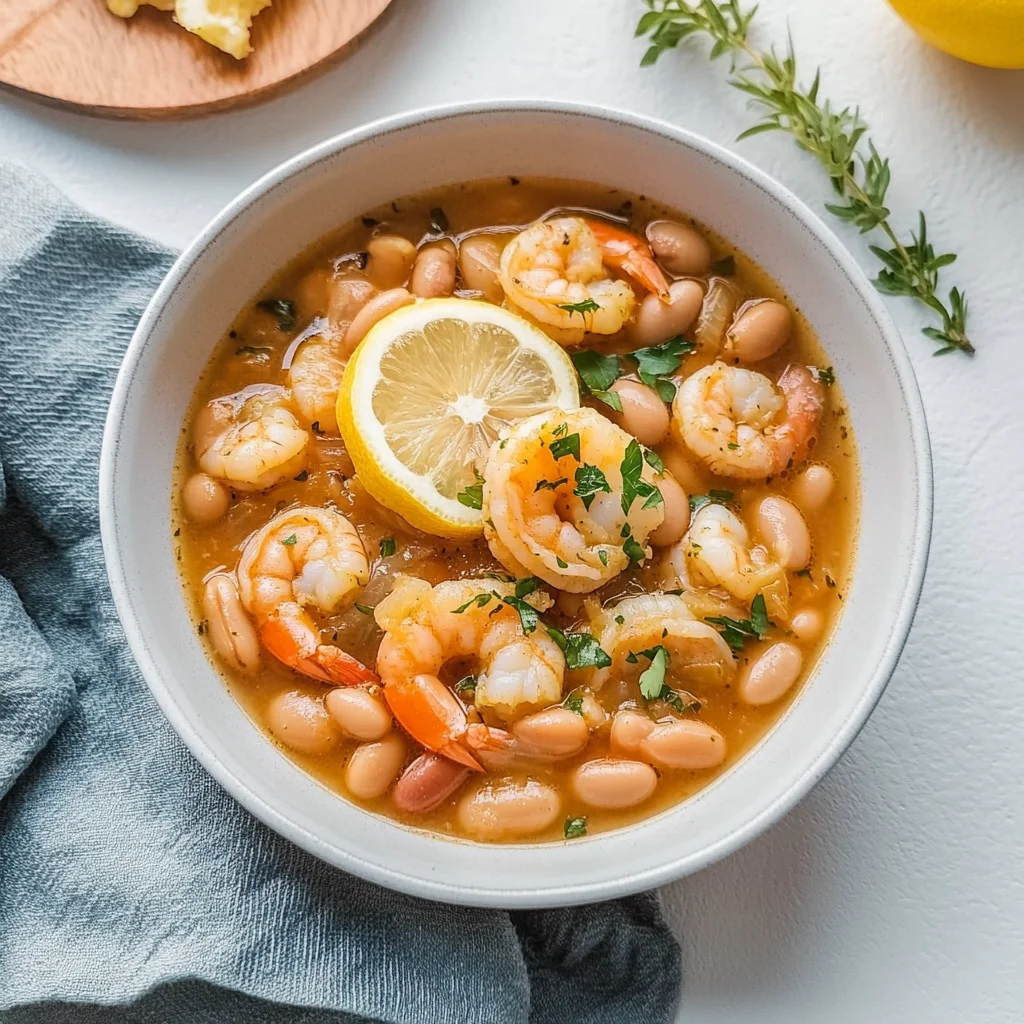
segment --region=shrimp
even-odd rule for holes
[[[542,326],[572,333],[561,340],[579,343],[583,330],[599,334],[615,334],[632,316],[637,298],[627,281],[610,278],[605,265],[622,269],[650,290],[667,297],[668,285],[645,242],[609,224],[574,216],[565,216],[535,223],[514,237],[505,247],[500,260],[499,281],[510,303]]]
[[[664,520],[663,500],[655,485],[655,476],[635,439],[592,408],[541,414],[517,423],[490,447],[483,473],[483,503],[484,533],[493,554],[509,571],[521,576],[533,574],[558,589],[580,594],[593,591],[616,576],[630,564],[651,556],[646,539]],[[625,485],[630,488],[629,512],[623,510]]]
[[[684,380],[674,400],[674,413],[684,442],[692,452],[702,458],[715,473],[741,479],[766,479],[805,457],[814,441],[825,405],[824,390],[805,366],[790,365],[780,377],[776,388],[768,378],[757,372],[716,362],[699,370]]]
[[[766,548],[760,545],[750,548],[748,532],[742,521],[729,509],[721,505],[709,504],[700,509],[695,515],[687,533],[678,543],[678,552],[683,556],[688,584],[693,586],[721,587],[747,606],[759,592],[764,595],[769,613],[779,617],[787,617],[788,585],[785,569],[770,560]]]
[[[471,750],[501,746],[499,732],[492,736],[488,726],[469,723],[464,707],[437,675],[444,665],[454,659],[475,659],[480,665],[474,700],[477,709],[488,708],[504,720],[561,701],[565,662],[560,648],[542,628],[526,633],[518,611],[502,599],[515,596],[515,584],[488,578],[445,581],[432,588],[424,581],[401,576],[391,595],[375,607],[375,618],[385,633],[378,652],[377,667],[390,709],[405,730],[425,747],[478,771],[482,768]],[[552,602],[539,591],[524,598],[535,610],[545,610]]]
[[[628,673],[631,665],[642,665],[635,656],[662,645],[668,654],[668,663],[675,678],[685,676],[716,682],[725,682],[734,674],[736,663],[729,646],[713,626],[696,618],[684,597],[676,594],[654,593],[629,597],[601,610],[591,618],[590,627],[599,644],[612,660],[610,666],[594,670],[589,683],[595,689],[602,687],[610,678]]]
[[[321,431],[332,434],[338,434],[336,414],[337,397],[346,362],[339,354],[335,342],[321,334],[308,338],[297,350],[289,368],[289,381],[295,404],[302,418],[309,423],[317,423]]]
[[[294,476],[305,466],[310,435],[298,422],[291,408],[291,392],[285,388],[268,384],[254,384],[235,393],[211,400],[200,411],[194,423],[193,434],[196,458],[201,468],[210,475],[224,480],[235,490],[249,492],[263,490]]]
[[[321,643],[321,634],[306,609],[309,605],[328,615],[348,605],[369,579],[369,566],[365,548],[353,525],[344,515],[331,509],[304,506],[280,512],[247,540],[237,570],[239,594],[247,611],[255,617],[260,640],[270,653],[293,669],[317,679],[347,685],[378,681],[373,672],[337,647]]]

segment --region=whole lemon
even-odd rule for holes
[[[923,39],[949,54],[980,65],[1002,68],[1024,68],[1024,0],[889,0],[890,4]]]

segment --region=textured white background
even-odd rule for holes
[[[788,24],[805,68],[823,65],[825,93],[841,104],[859,104],[895,170],[890,199],[895,224],[906,226],[923,205],[936,243],[961,254],[953,274],[971,298],[976,358],[931,357],[921,314],[905,299],[889,303],[913,357],[929,418],[936,471],[936,524],[924,596],[904,658],[875,714],[840,765],[784,822],[732,858],[666,890],[670,911],[685,944],[685,979],[680,1019],[706,1024],[787,1022],[989,1024],[1024,1021],[1024,647],[1022,389],[1024,385],[1024,72],[995,72],[961,64],[921,45],[881,1],[763,0],[756,38],[783,40]],[[637,67],[644,45],[631,39],[640,4],[627,0],[399,0],[347,61],[296,92],[258,108],[199,122],[163,125],[100,122],[0,97],[0,156],[36,166],[88,209],[180,247],[237,191],[286,157],[341,130],[393,112],[446,101],[513,96],[576,99],[658,115],[737,149],[819,209],[829,190],[817,168],[784,138],[769,135],[734,144],[750,115],[697,45],[667,56],[654,70]],[[839,232],[869,270],[873,260],[853,232]],[[886,566],[860,565],[860,572],[886,572]]]

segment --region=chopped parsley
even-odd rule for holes
[[[563,834],[565,839],[570,839],[582,837],[587,834],[587,820],[586,815],[572,818],[566,818],[563,828]]]
[[[812,374],[818,382],[825,386],[832,386],[835,382],[835,375],[833,367],[830,366],[826,368],[821,368],[811,367]]]
[[[724,276],[731,276],[735,274],[735,260],[734,255],[730,254],[712,262],[710,268],[710,273]]]
[[[468,675],[458,681],[455,685],[454,689],[457,694],[472,699],[475,695],[478,680],[476,676]]]
[[[563,703],[564,708],[578,715],[582,716],[583,699],[581,694],[572,693],[568,696]]]
[[[812,574],[810,568],[804,568],[796,571],[795,575],[799,577],[805,577],[812,580]]]
[[[535,492],[547,489],[555,490],[560,486],[567,483],[568,479],[566,477],[562,477],[554,481],[542,480],[535,485]]]
[[[668,652],[664,646],[660,645],[648,651],[638,652],[650,658],[650,665],[640,674],[639,683],[641,693],[646,699],[651,700],[659,697],[665,685],[665,675],[669,660]]]
[[[579,302],[575,303],[557,304],[557,307],[571,313],[578,313],[582,316],[587,313],[592,313],[596,311],[600,308],[599,304],[591,298],[588,298]]]
[[[448,219],[443,209],[439,207],[435,207],[430,209],[430,233],[434,235],[443,235],[449,232],[450,228]]]
[[[616,354],[603,354],[593,350],[582,350],[573,354],[571,358],[585,391],[614,410],[621,413],[623,409],[619,395],[609,389],[621,374],[621,362]]]
[[[610,657],[591,634],[586,632],[564,632],[553,626],[546,626],[548,633],[565,654],[567,669],[574,670],[592,667],[597,668],[609,667],[612,662]]]
[[[557,437],[562,437],[566,435],[568,431],[568,423],[563,422],[552,430],[552,436]]]
[[[642,562],[646,557],[646,551],[637,541],[634,536],[628,536],[623,543],[623,550],[630,562],[636,564]]]
[[[374,611],[373,607],[355,601],[354,606],[359,612],[365,615],[372,615]]]
[[[578,432],[559,438],[549,445],[552,456],[557,460],[571,455],[578,463],[580,460],[580,436]]]
[[[662,503],[663,499],[660,491],[653,485],[642,479],[644,459],[640,444],[636,439],[632,439],[628,445],[620,466],[622,478],[622,491],[621,504],[623,513],[628,515],[630,508],[638,496],[646,498],[643,508],[652,508]]]
[[[283,540],[282,543],[287,546],[292,546],[296,544],[297,538],[297,534],[293,534]]]
[[[460,606],[453,610],[453,614],[461,614],[473,606],[484,607],[489,603],[494,595],[490,593],[481,592]]]
[[[667,378],[680,368],[683,356],[694,352],[696,348],[695,344],[678,335],[661,344],[637,349],[627,355],[638,363],[638,376],[642,382],[656,391],[663,401],[670,402],[674,399],[676,389],[674,383]]]
[[[765,600],[763,594],[759,593],[752,601],[750,609],[750,618],[741,621],[727,616],[706,617],[705,621],[721,627],[720,632],[724,640],[735,653],[742,650],[746,641],[751,638],[764,639],[768,631],[775,624],[768,619]]]
[[[607,551],[603,548],[598,549],[598,556],[603,566],[607,566],[608,562],[608,556]]]
[[[597,493],[611,493],[611,488],[605,475],[599,467],[584,462],[576,469],[574,494],[581,498],[583,505],[588,511]]]
[[[710,489],[707,494],[695,495],[690,495],[689,499],[691,514],[695,513],[708,504],[730,505],[734,499],[734,492],[727,490]]]
[[[643,456],[648,465],[658,474],[663,474],[665,470],[663,461],[659,455],[651,449],[643,447]]]
[[[559,568],[564,569],[568,567],[568,563],[560,557],[556,556],[556,562]]]
[[[386,558],[395,554],[397,550],[397,545],[394,537],[389,537],[381,540],[379,546],[379,553],[381,558]]]
[[[478,510],[482,510],[483,502],[482,490],[483,484],[483,478],[477,473],[475,483],[466,487],[457,494],[457,501],[467,507]]]
[[[277,329],[283,332],[292,330],[296,326],[295,305],[292,300],[286,299],[269,298],[258,302],[256,307],[270,313],[277,318]]]
[[[296,475],[293,479],[298,482],[303,482],[307,480],[309,475],[307,470],[303,469]]]

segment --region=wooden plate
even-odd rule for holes
[[[340,53],[383,12],[391,0],[278,0],[254,19],[252,30],[253,53],[240,62],[173,24],[170,14],[145,6],[129,21],[110,15],[103,0],[0,0],[0,84],[57,104],[74,106],[83,112],[103,116],[150,119],[184,117],[252,102],[312,71]]]

